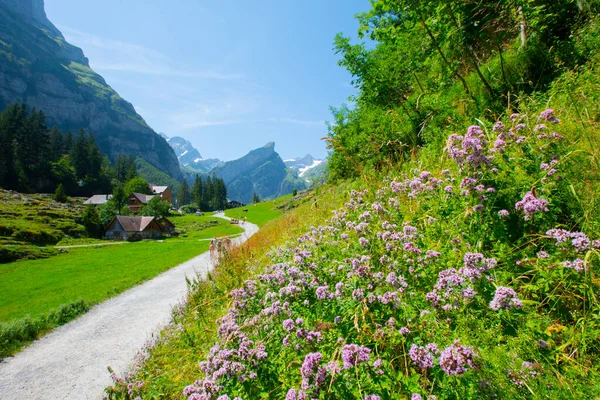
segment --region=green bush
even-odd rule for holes
[[[63,184],[62,183],[57,186],[57,187],[53,197],[55,201],[62,203],[66,202],[68,198],[65,192]]]
[[[38,244],[50,244],[54,245],[60,241],[64,237],[64,233],[60,231],[52,231],[42,230],[38,231],[31,229],[17,229],[11,236],[16,240]]]
[[[8,263],[19,260],[28,259],[32,259],[47,258],[58,254],[57,250],[51,247],[41,247],[29,245],[10,244],[12,245],[0,245],[0,263]]]

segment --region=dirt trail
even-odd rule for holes
[[[171,307],[184,298],[187,291],[185,277],[194,277],[197,272],[203,276],[213,267],[208,251],[148,281],[98,305],[81,317],[57,329],[35,342],[20,353],[0,363],[0,399],[97,399],[102,397],[104,388],[112,383],[106,367],[111,367],[119,374],[127,370],[136,353],[157,330],[170,321]],[[259,230],[256,225],[247,223],[242,226],[245,230],[241,237],[234,239],[234,244],[242,243]]]

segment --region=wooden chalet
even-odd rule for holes
[[[167,219],[163,217],[147,217],[125,216],[117,216],[105,227],[105,237],[114,240],[120,240],[135,241],[145,239],[156,239],[167,236],[173,235],[176,227]]]
[[[132,193],[128,199],[128,207],[132,213],[136,214],[140,212],[143,207],[148,204],[148,203],[155,195],[148,195],[137,193]]]
[[[159,195],[162,201],[168,201],[171,205],[173,202],[172,194],[169,187],[167,186],[159,186],[151,184],[149,184],[151,190],[154,195]]]
[[[227,204],[227,208],[232,209],[230,208],[235,208],[244,207],[245,205],[245,204],[238,201],[233,200],[229,200]]]

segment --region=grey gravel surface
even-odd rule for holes
[[[162,327],[170,321],[172,306],[185,297],[187,289],[185,277],[193,278],[196,274],[205,275],[213,266],[208,251],[150,280],[98,305],[81,317],[53,331],[31,345],[15,356],[0,362],[0,400],[23,399],[98,399],[102,397],[104,389],[112,383],[107,367],[113,368],[117,374],[127,371],[138,350]],[[245,233],[233,241],[239,245],[259,230],[256,225],[244,223]]]

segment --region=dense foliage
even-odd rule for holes
[[[177,201],[180,206],[185,206],[189,205],[195,209],[199,209],[203,211],[209,211],[224,210],[227,206],[228,201],[227,196],[227,190],[223,179],[218,178],[214,175],[209,175],[204,179],[196,173],[194,182],[191,188],[189,186],[185,178],[179,186],[177,194]]]
[[[343,106],[333,110],[334,119],[329,136],[331,178],[356,177],[373,168],[386,171],[407,158],[415,148],[429,144],[441,146],[445,129],[471,123],[476,116],[494,117],[505,111],[507,105],[516,109],[522,108],[524,95],[544,92],[551,88],[553,80],[566,71],[575,71],[594,58],[589,46],[581,46],[585,31],[594,25],[599,3],[595,1],[551,0],[530,1],[526,0],[485,2],[434,0],[375,0],[370,11],[359,15],[359,36],[370,40],[367,44],[354,44],[341,34],[336,37],[335,48],[341,58],[339,64],[349,70],[359,94],[353,98],[354,108]],[[598,38],[593,31],[588,37]]]
[[[87,195],[99,191],[110,192],[112,172],[109,161],[102,154],[93,136],[83,131],[74,136],[70,133],[64,134],[55,128],[49,129],[46,125],[44,112],[32,109],[29,113],[25,105],[11,105],[0,114],[0,187],[25,192],[54,192],[60,183],[68,195]]]

